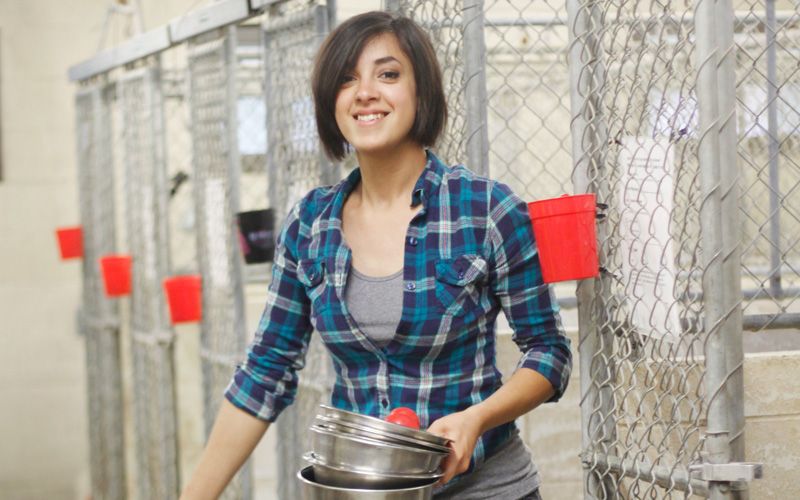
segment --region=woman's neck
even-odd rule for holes
[[[361,175],[361,181],[359,188],[362,203],[374,206],[383,206],[397,202],[408,203],[414,186],[425,167],[427,160],[425,150],[417,145],[410,145],[406,147],[394,150],[391,155],[370,155],[357,153]]]

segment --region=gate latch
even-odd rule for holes
[[[763,470],[762,463],[748,462],[736,462],[738,463],[717,464],[707,463],[691,465],[689,467],[690,474],[699,474],[699,478],[706,481],[725,482],[749,482],[753,480],[762,478]]]

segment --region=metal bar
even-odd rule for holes
[[[328,26],[336,26],[337,22],[337,0],[327,0],[326,3],[326,24],[324,34],[329,30]]]
[[[767,92],[768,100],[767,104],[768,126],[769,180],[770,191],[769,195],[770,205],[770,262],[772,269],[770,277],[770,287],[773,293],[779,293],[781,286],[780,204],[779,161],[780,149],[778,135],[777,98],[776,40],[775,33],[776,26],[775,13],[775,0],[766,0],[766,25],[765,29],[767,48]]]
[[[98,269],[98,260],[101,255],[115,253],[116,247],[115,234],[114,177],[110,112],[110,84],[104,79],[76,93],[76,129],[88,132],[77,136],[79,183],[81,198],[81,220],[84,233],[83,288],[81,312],[82,323],[85,330],[87,362],[88,410],[90,419],[93,423],[89,430],[92,494],[99,498],[125,498],[125,477],[122,387],[120,366],[119,308],[117,302],[106,297],[102,291]]]
[[[740,203],[738,184],[739,177],[736,120],[736,55],[734,37],[734,16],[732,0],[715,0],[717,45],[720,49],[717,84],[717,96],[720,120],[719,136],[720,160],[722,257],[724,316],[720,331],[724,342],[727,380],[723,382],[727,391],[730,461],[745,461],[744,430],[745,425],[743,368],[744,358],[742,332],[741,250]],[[744,483],[740,486],[746,489],[748,484]],[[739,498],[735,492],[733,498]]]
[[[780,329],[793,329],[800,328],[800,313],[777,313],[773,314],[745,315],[743,318],[743,329],[749,331],[773,330]]]
[[[193,11],[173,20],[169,24],[170,39],[175,44],[197,36],[244,20],[251,16],[250,6],[246,0],[221,0],[204,7]]]
[[[569,31],[569,45],[568,64],[570,77],[571,145],[573,168],[572,177],[575,193],[592,192],[593,180],[600,164],[599,151],[604,143],[605,126],[597,117],[599,93],[606,75],[599,56],[600,47],[592,26],[597,26],[598,7],[592,2],[585,4],[580,0],[566,0]],[[612,371],[608,350],[612,346],[600,334],[599,319],[595,313],[599,310],[597,289],[602,287],[602,278],[579,281],[576,291],[579,329],[579,345],[582,434],[582,450],[586,452],[597,449],[607,453],[615,439],[614,423],[602,418],[610,411],[611,401],[607,389],[599,388],[598,383],[608,379]],[[599,478],[592,469],[584,468],[584,494],[586,499],[601,498],[615,498],[616,494],[603,476]],[[605,236],[601,228],[597,239],[602,242]]]
[[[670,467],[655,465],[645,462],[594,453],[596,454],[582,454],[582,461],[585,467],[592,467],[610,470],[617,474],[656,484],[663,487],[686,492],[690,491],[694,494],[703,496],[708,494],[708,482],[699,479],[691,478],[688,470],[682,466]]]
[[[389,12],[400,12],[401,4],[400,0],[383,0],[383,9]]]
[[[743,299],[748,300],[768,299],[772,300],[793,299],[800,297],[800,288],[782,288],[781,293],[777,296],[772,294],[768,289],[751,289],[742,291],[741,295]],[[698,293],[689,292],[681,294],[680,299],[684,301],[695,302],[701,302],[704,296],[702,292]],[[564,298],[565,307],[570,307],[570,298]],[[559,304],[562,303],[560,298]]]
[[[486,108],[488,103],[486,85],[486,50],[484,36],[484,15],[483,0],[463,0],[463,9],[464,27],[463,31],[466,120],[466,150],[469,168],[482,175],[488,175],[489,169],[489,152],[487,112]]]
[[[331,12],[330,5],[326,8],[323,6],[317,5],[311,10],[314,17],[314,27],[316,36],[315,45],[315,52],[321,44],[334,22],[330,16]],[[320,180],[323,184],[332,185],[339,181],[339,167],[338,163],[333,162],[328,159],[323,149],[319,147],[318,154],[320,169]]]
[[[121,44],[99,52],[89,59],[74,65],[68,69],[68,76],[70,81],[82,81],[115,68],[134,61],[160,52],[168,48],[173,44],[170,40],[167,26],[160,27],[132,37]]]
[[[717,70],[720,56],[717,36],[715,2],[708,0],[697,0],[695,20],[697,79],[696,85],[699,111],[700,135],[698,150],[702,198],[700,210],[703,276],[702,285],[704,296],[705,321],[704,329],[707,336],[704,348],[706,359],[704,383],[707,402],[707,424],[705,445],[706,461],[715,464],[730,463],[730,448],[729,395],[725,387],[728,376],[727,352],[723,332],[723,324],[727,316],[726,294],[730,294],[723,271],[724,248],[722,220],[722,200],[720,144],[720,113],[717,93],[719,89]],[[730,498],[727,483],[709,482],[709,497],[715,500]]]
[[[229,26],[226,34],[225,61],[227,110],[227,166],[230,214],[234,216],[240,210],[241,162],[238,138],[238,118],[237,114],[238,102],[237,77],[237,27]],[[233,307],[232,326],[227,334],[234,338],[230,345],[237,354],[245,351],[247,341],[246,337],[244,283],[243,263],[239,245],[237,230],[230,230],[227,247],[228,257],[231,267],[231,290]],[[252,459],[249,459],[238,472],[233,488],[229,487],[224,495],[238,496],[238,500],[250,500],[253,496],[253,470]],[[225,386],[213,388],[218,395]],[[218,408],[221,399],[217,395],[215,402]],[[209,436],[211,422],[209,424]],[[217,413],[216,408],[213,415]]]
[[[537,15],[517,18],[485,18],[485,24],[489,27],[508,27],[553,26],[566,25],[567,20],[560,16]],[[694,14],[688,13],[679,15],[664,13],[660,13],[656,16],[628,15],[621,19],[615,19],[614,23],[620,25],[640,24],[655,19],[662,23],[687,24],[694,24]],[[735,11],[735,25],[765,23],[767,18],[751,11]],[[785,22],[793,18],[797,14],[790,10],[782,10],[776,12],[776,21]],[[437,20],[434,26],[441,27],[456,27],[460,25],[460,21],[453,19]],[[400,4],[399,0],[384,0],[385,10],[391,10]]]

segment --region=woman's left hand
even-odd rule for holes
[[[437,420],[430,425],[427,431],[433,434],[452,440],[450,455],[442,462],[442,468],[444,475],[437,484],[442,485],[447,483],[455,476],[464,472],[468,469],[475,445],[482,432],[482,421],[473,408],[448,415]]]

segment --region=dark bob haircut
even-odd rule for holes
[[[354,69],[364,47],[375,37],[388,33],[392,34],[397,38],[400,48],[409,59],[413,67],[417,98],[416,116],[410,132],[411,138],[423,147],[432,147],[441,133],[447,120],[447,106],[442,84],[442,74],[432,44],[427,34],[411,19],[386,12],[374,11],[355,16],[345,21],[328,35],[318,52],[312,75],[312,88],[318,134],[327,155],[334,160],[342,160],[346,154],[346,141],[335,120],[335,103],[342,83],[347,74]]]

